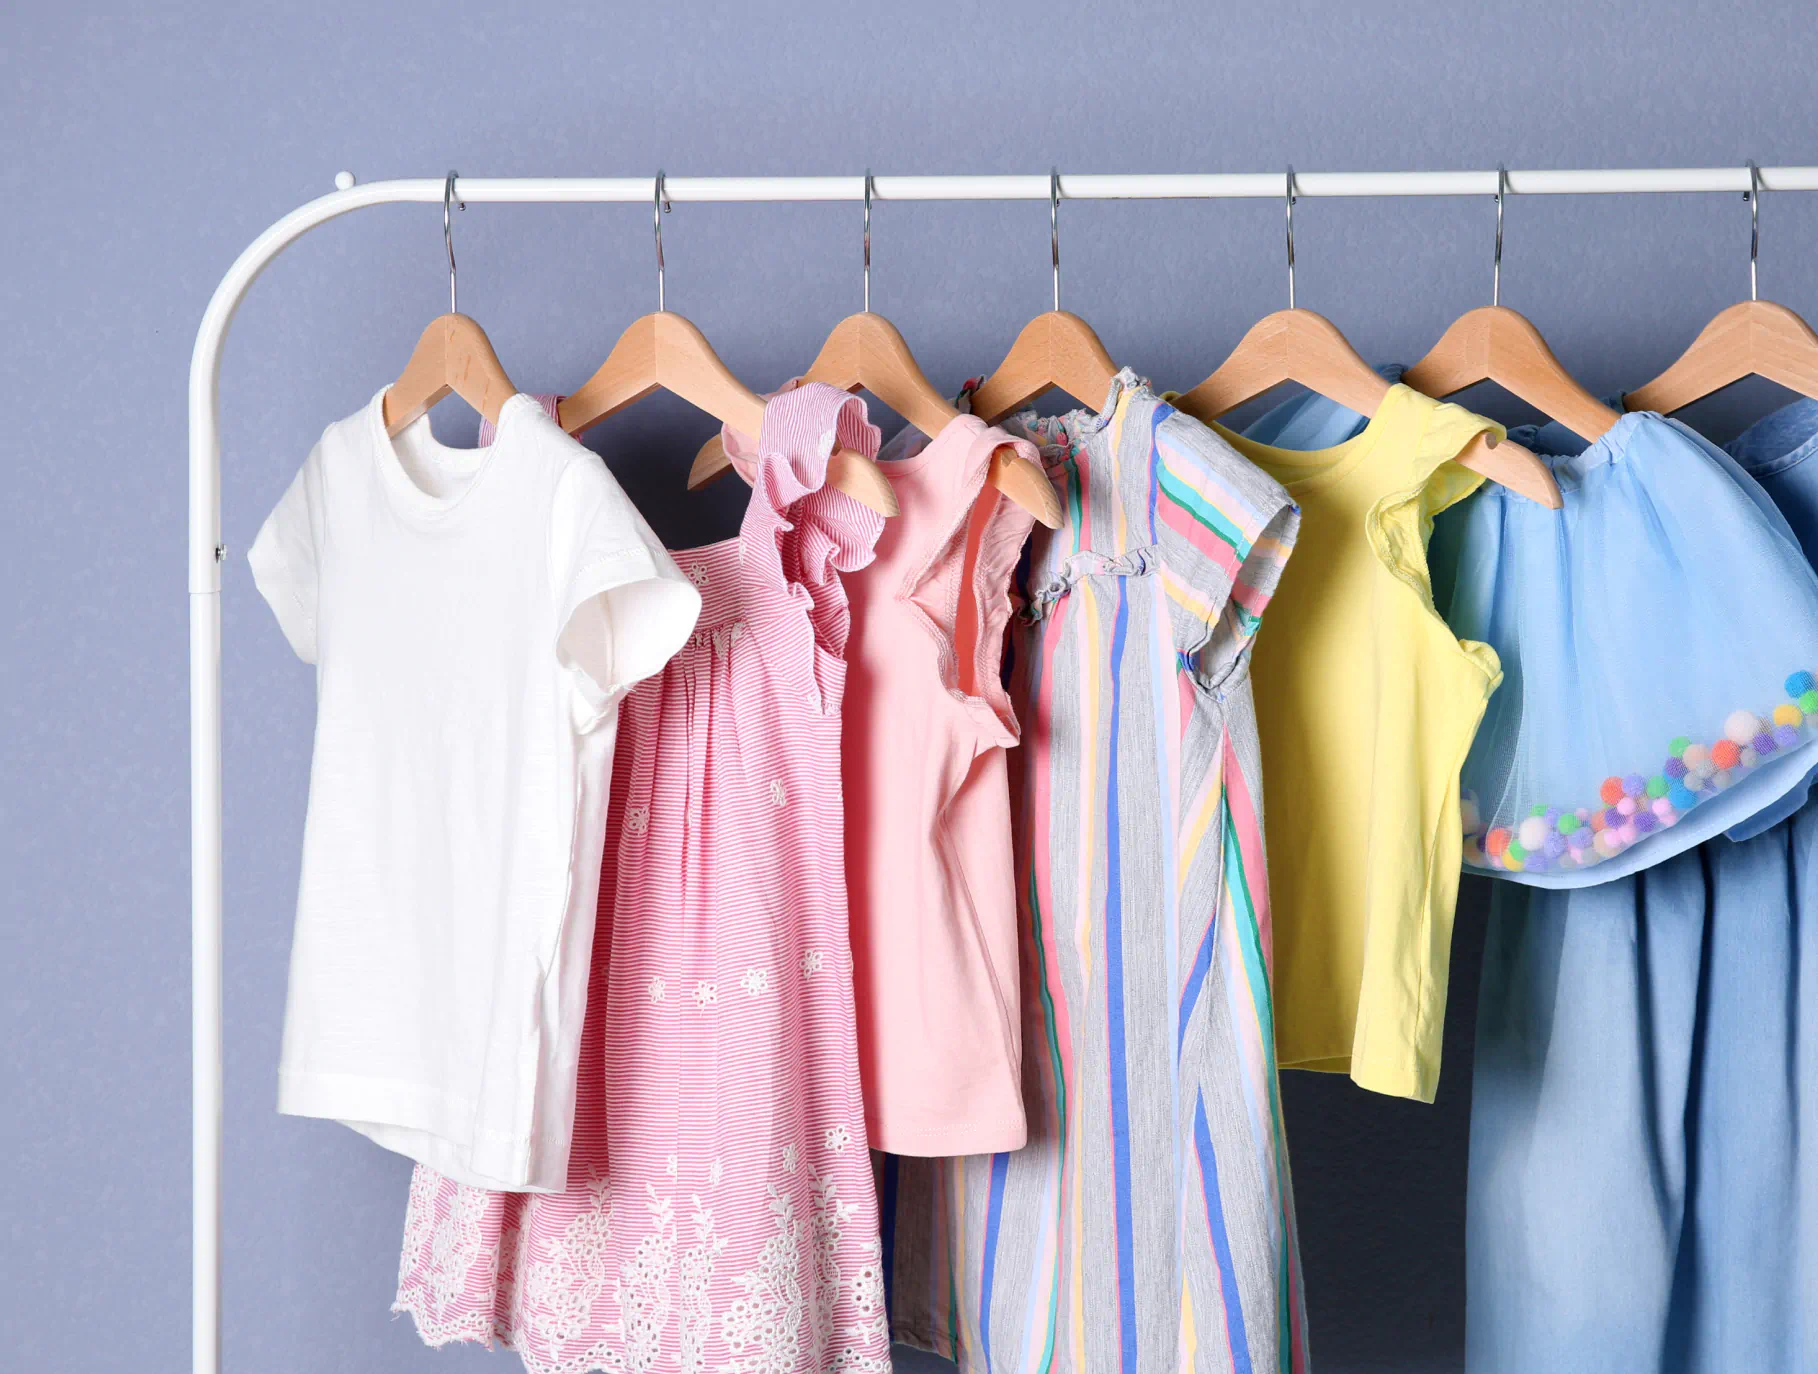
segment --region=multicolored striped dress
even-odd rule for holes
[[[1248,674],[1250,645],[1298,530],[1299,512],[1282,487],[1126,371],[1116,378],[1103,412],[1006,422],[1041,446],[1070,513],[1060,530],[1036,533],[1016,643],[1016,698],[1026,731],[1013,777],[1020,916],[1023,1085],[1030,1143],[1018,1152],[944,1160],[885,1157],[882,1168],[886,1279],[894,1338],[955,1360],[967,1374],[1155,1374],[1305,1370],[1306,1338],[1291,1190],[1274,1058],[1258,739]]]

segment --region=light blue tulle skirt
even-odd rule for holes
[[[1436,520],[1428,556],[1436,605],[1457,637],[1486,642],[1498,652],[1505,678],[1488,706],[1461,776],[1466,869],[1543,887],[1582,887],[1634,873],[1729,829],[1800,791],[1818,753],[1818,580],[1785,520],[1758,484],[1727,454],[1677,422],[1635,412],[1590,446],[1557,424],[1510,434],[1548,460],[1563,493],[1564,509],[1555,513],[1492,483]],[[1284,448],[1329,446],[1360,416],[1311,396],[1271,411],[1249,433]]]

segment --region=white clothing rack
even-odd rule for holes
[[[266,229],[239,255],[217,287],[204,313],[192,355],[189,385],[189,547],[191,738],[193,1208],[193,1374],[218,1374],[220,1363],[222,1092],[222,882],[220,565],[227,554],[220,537],[218,386],[222,345],[240,302],[259,273],[292,242],[323,223],[367,206],[403,202],[442,203],[444,177],[382,181],[360,186],[346,171],[335,177],[338,190],[302,205]],[[1502,188],[1510,195],[1748,192],[1748,167],[1720,168],[1508,171]],[[1165,199],[1278,198],[1285,193],[1287,170],[1243,174],[1060,175],[1060,199]],[[863,201],[866,177],[664,177],[663,190],[672,203]],[[1499,173],[1489,170],[1397,173],[1295,172],[1292,186],[1297,197],[1495,196]],[[652,203],[655,177],[630,178],[458,178],[454,197],[470,203]],[[877,176],[870,180],[875,201],[1047,200],[1052,190],[1049,174],[953,176]],[[1818,190],[1818,166],[1760,167],[1758,184],[1763,191]]]

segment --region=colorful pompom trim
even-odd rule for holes
[[[1599,785],[1596,806],[1569,806],[1536,802],[1528,805],[1519,822],[1485,828],[1477,796],[1467,791],[1461,797],[1467,866],[1506,872],[1568,871],[1592,866],[1618,854],[1649,835],[1671,827],[1693,809],[1737,782],[1760,763],[1801,744],[1806,728],[1818,728],[1818,675],[1801,669],[1784,680],[1786,698],[1764,716],[1740,707],[1726,715],[1716,738],[1708,743],[1680,734],[1670,740],[1666,759],[1655,773],[1610,774]]]

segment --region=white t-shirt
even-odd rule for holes
[[[452,450],[433,439],[426,416],[388,439],[380,394],[360,412],[327,428],[248,554],[257,585],[299,657],[317,667],[318,712],[280,1072],[279,1111],[335,1119],[459,1181],[493,1189],[543,1191],[565,1188],[618,703],[629,686],[660,670],[693,629],[701,602],[606,468],[522,393],[507,400],[490,447]]]

